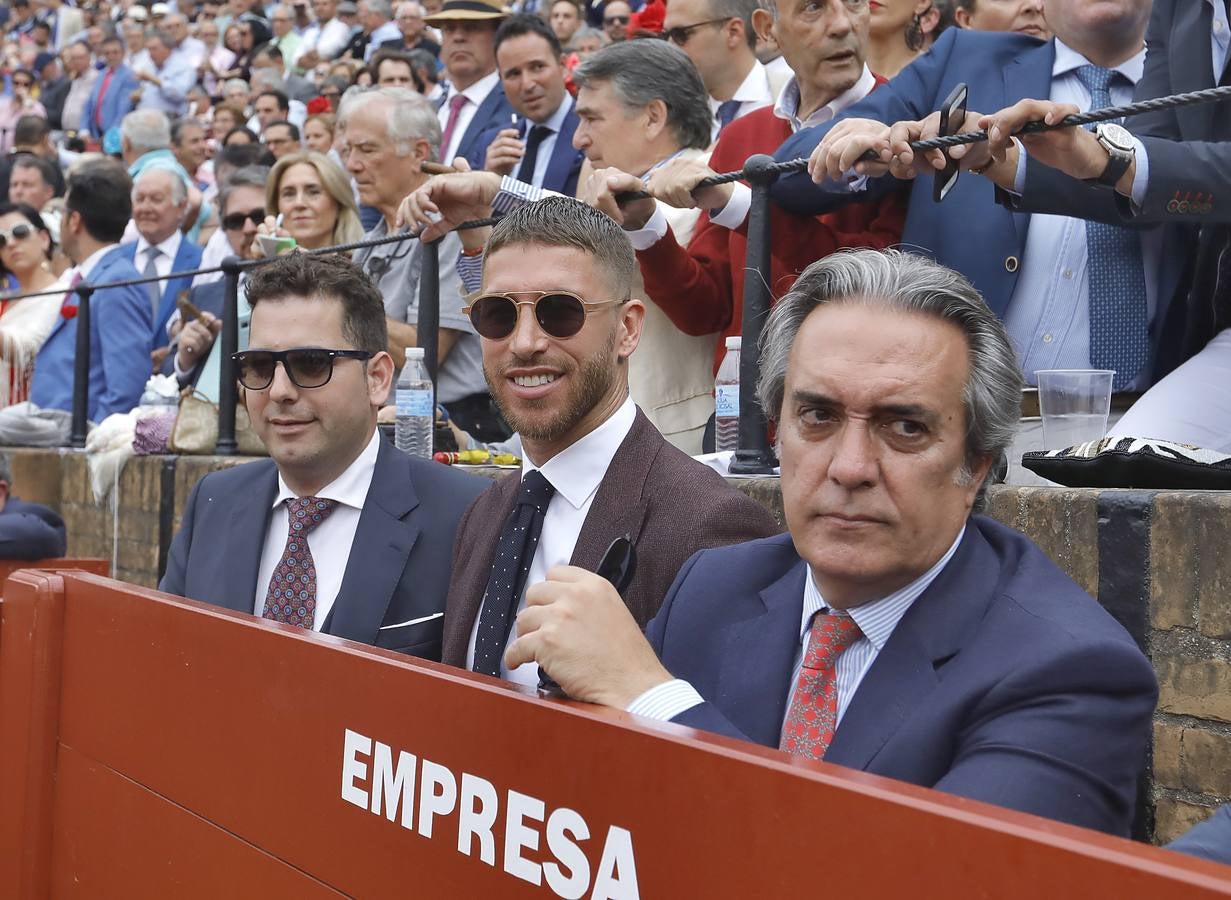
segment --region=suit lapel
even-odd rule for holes
[[[157,317],[154,323],[154,334],[159,334],[164,327],[175,307],[176,297],[180,290],[187,288],[190,282],[183,278],[175,278],[168,281],[164,289]],[[185,270],[195,265],[193,261],[190,242],[186,238],[181,240],[180,244],[172,264],[172,271],[180,271]]]
[[[506,98],[501,84],[498,82],[480,105],[462,137],[457,152],[457,156],[467,156],[476,140],[492,123],[493,114],[497,108]]]
[[[322,630],[334,635],[365,643],[374,644],[390,602],[405,569],[407,560],[420,530],[413,512],[419,504],[411,481],[409,461],[382,438],[371,484],[362,510],[337,598]]]
[[[576,176],[580,169],[581,155],[572,146],[573,137],[579,121],[574,111],[570,109],[563,122],[557,137],[544,179],[544,185],[557,185],[560,191],[571,196],[576,191]]]
[[[1052,74],[1055,60],[1055,40],[1027,49],[1004,69],[1004,94],[996,108],[1002,109],[1026,98],[1050,98]],[[1024,247],[1029,221],[1029,214],[1017,213],[1012,216],[1020,247]],[[997,310],[998,314],[1002,314],[1004,310]]]
[[[991,550],[971,519],[957,552],[934,582],[912,603],[858,686],[824,759],[851,768],[866,769],[888,740],[940,682],[938,669],[959,651],[985,613],[992,595],[988,587],[997,583],[999,573]]]
[[[226,539],[225,565],[218,582],[222,588],[215,597],[215,602],[222,606],[242,612],[253,614],[258,591],[263,597],[267,586],[257,586],[260,562],[268,526],[272,513],[272,503],[277,494],[277,468],[271,463],[259,463],[267,468],[251,491],[234,499]]]
[[[1215,83],[1211,57],[1209,36],[1213,26],[1213,13],[1210,3],[1197,1],[1174,4],[1174,21],[1170,27],[1172,41],[1181,34],[1196,38],[1194,46],[1178,47],[1172,42],[1167,56],[1167,63],[1172,69],[1172,85],[1176,93],[1212,88]],[[1221,111],[1218,104],[1199,104],[1191,107],[1176,109],[1176,118],[1185,120],[1184,134],[1194,140],[1215,140],[1214,131],[1218,115],[1226,117],[1225,109]]]

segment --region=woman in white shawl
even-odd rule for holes
[[[28,204],[0,203],[0,406],[7,406],[27,400],[31,372],[35,357],[50,333],[59,313],[72,269],[57,279],[49,265],[54,246],[50,232],[38,212]],[[19,300],[5,299],[14,295],[56,289],[52,295]]]

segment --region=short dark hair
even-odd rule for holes
[[[19,117],[14,127],[13,140],[14,145],[24,147],[41,143],[51,131],[50,125],[45,117],[33,115],[24,115]]]
[[[494,41],[494,53],[498,53],[499,47],[506,40],[527,35],[536,35],[544,39],[548,44],[555,58],[563,56],[563,48],[558,38],[547,23],[537,15],[523,14],[518,14],[509,17],[502,22],[496,33]]]
[[[194,118],[186,117],[184,118],[178,118],[172,122],[170,130],[170,136],[171,144],[177,147],[181,145],[183,137],[183,133],[186,129],[194,127],[204,130],[204,123]]]
[[[281,91],[271,89],[260,92],[254,99],[254,103],[261,98],[266,96],[270,96],[274,97],[280,110],[285,112],[290,110],[288,94]]]
[[[82,163],[71,172],[68,179],[65,207],[66,212],[76,212],[81,216],[85,230],[94,240],[106,243],[117,243],[121,240],[132,213],[131,181],[125,168],[119,161],[108,158],[90,160]]]
[[[436,57],[427,50],[416,48],[405,54],[412,64],[412,69],[418,76],[435,85],[439,79],[436,66]]]
[[[58,171],[52,163],[44,157],[29,153],[20,153],[13,159],[12,166],[13,171],[18,168],[36,169],[45,184],[54,190],[57,185],[57,177]]]
[[[625,300],[631,298],[637,272],[637,262],[632,245],[625,231],[608,216],[595,208],[569,197],[551,195],[537,202],[524,205],[500,220],[494,227],[486,247],[485,260],[489,260],[495,252],[507,246],[533,245],[579,249],[595,258],[614,293],[610,299]]]
[[[334,299],[341,302],[343,309],[342,329],[344,337],[357,348],[374,354],[387,350],[388,338],[385,311],[381,294],[369,277],[346,257],[335,254],[312,254],[296,252],[276,258],[274,262],[252,269],[247,281],[247,301],[253,310],[261,302],[276,302],[291,296],[322,300]]]
[[[288,128],[291,139],[298,141],[301,139],[300,130],[296,125],[286,120],[278,120],[268,123],[263,130],[266,134],[269,129],[278,126]]]
[[[368,66],[373,76],[374,82],[379,83],[380,71],[382,66],[387,62],[392,61],[406,65],[411,75],[413,85],[419,93],[424,93],[425,85],[420,74],[416,69],[414,61],[409,54],[390,48],[386,48],[377,51],[370,59]]]
[[[284,57],[277,45],[272,42],[267,42],[254,50],[252,54],[252,58],[263,56],[267,57],[272,60],[282,61]]]
[[[221,148],[215,159],[215,166],[229,166],[238,169],[257,164],[265,151],[259,144],[240,144]]]

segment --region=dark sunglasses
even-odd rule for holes
[[[688,42],[694,31],[707,25],[723,24],[729,21],[729,16],[700,22],[685,26],[678,26],[661,32],[659,36],[678,46],[682,46]]]
[[[19,241],[27,239],[35,232],[31,226],[23,224],[15,225],[9,232],[0,231],[0,250],[11,241]]]
[[[233,354],[238,380],[246,389],[257,391],[266,390],[272,383],[277,363],[281,362],[287,375],[293,384],[302,389],[310,389],[322,387],[330,381],[335,363],[338,359],[369,360],[374,354],[361,350],[334,350],[319,348],[296,348],[283,351],[251,350]]]
[[[32,82],[23,80],[21,81],[13,80],[11,85],[15,88],[28,88],[32,87]]]
[[[574,336],[581,330],[589,313],[599,308],[626,302],[622,300],[588,301],[568,291],[554,290],[538,292],[521,292],[528,294],[539,294],[535,300],[517,300],[507,294],[492,293],[475,296],[463,310],[469,317],[477,333],[488,340],[501,340],[512,334],[516,326],[519,306],[532,305],[538,326],[549,336],[562,339]]]
[[[603,21],[604,25],[611,24],[615,24],[626,25],[630,23],[630,16],[613,16],[604,18]]]
[[[251,210],[247,212],[237,212],[226,215],[222,220],[222,227],[226,230],[240,230],[244,227],[245,221],[250,221],[255,225],[259,226],[263,222],[266,217],[266,211],[262,208]]]

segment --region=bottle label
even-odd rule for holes
[[[401,417],[405,416],[434,418],[433,401],[433,393],[430,389],[412,388],[399,388],[396,392],[396,399],[397,415]]]
[[[716,408],[715,413],[716,418],[728,418],[732,417],[739,418],[739,401],[740,389],[738,384],[721,384],[716,386],[715,391]]]

